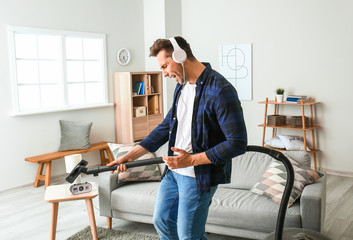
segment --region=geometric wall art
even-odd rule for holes
[[[251,43],[247,44],[220,45],[219,49],[219,71],[236,89],[238,94],[239,100],[252,100],[252,44]]]

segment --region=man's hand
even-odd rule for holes
[[[108,166],[112,166],[117,164],[121,164],[116,168],[117,173],[121,172],[126,171],[127,168],[125,164],[122,164],[122,163],[134,161],[136,159],[142,156],[147,153],[148,153],[148,150],[139,145],[136,145],[126,154],[120,157],[108,164],[106,165]],[[114,171],[110,172],[113,173]]]
[[[184,167],[194,166],[194,160],[192,155],[181,149],[180,149],[173,147],[170,149],[175,152],[177,152],[180,154],[177,156],[163,156],[163,161],[165,162],[169,169],[186,168]]]
[[[117,158],[117,159],[113,161],[106,165],[108,166],[112,166],[117,164],[121,164],[117,167],[116,171],[117,173],[121,172],[126,171],[127,168],[125,164],[123,164],[121,163],[130,162],[134,160],[135,159],[131,159],[124,157],[126,156],[121,156],[123,157]],[[111,171],[112,174],[115,171]]]

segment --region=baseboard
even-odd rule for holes
[[[333,170],[319,167],[319,170],[327,173],[328,174],[341,176],[348,177],[353,177],[353,172],[348,172]]]

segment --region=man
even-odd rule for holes
[[[150,49],[150,56],[155,56],[163,73],[164,77],[174,78],[178,83],[175,90],[173,104],[163,122],[157,127],[138,145],[125,155],[117,159],[108,165],[132,161],[148,152],[153,152],[169,140],[168,156],[162,156],[166,166],[156,201],[153,222],[155,227],[161,239],[207,239],[204,235],[209,206],[218,184],[230,183],[231,169],[231,158],[245,153],[247,144],[247,135],[241,106],[235,89],[224,77],[212,69],[210,64],[199,62],[194,56],[188,43],[181,36],[169,39],[157,39]],[[126,171],[126,166],[122,164],[117,168],[117,172]],[[180,58],[180,53],[185,56]]]

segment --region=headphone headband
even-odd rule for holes
[[[181,64],[186,61],[187,57],[187,55],[185,51],[179,46],[175,38],[169,38],[169,39],[172,45],[174,50],[172,54],[172,57],[175,62]]]

